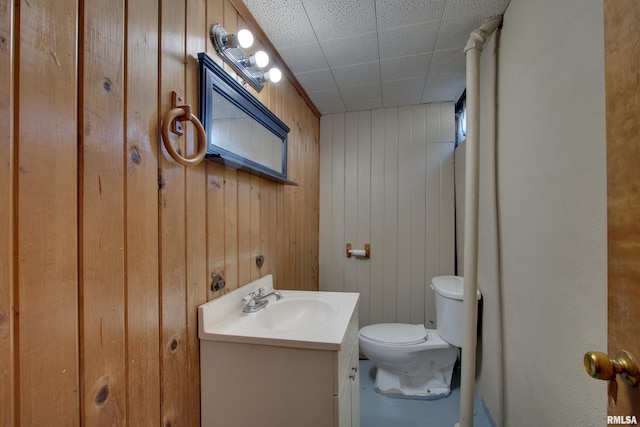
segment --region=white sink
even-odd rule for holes
[[[273,289],[272,276],[268,275],[200,306],[198,310],[199,324],[199,339],[209,340],[274,345],[289,347],[320,349],[339,349],[351,317],[356,307],[359,294],[342,292],[293,291],[279,290],[283,298],[277,301],[274,296],[269,297],[269,305],[254,313],[243,313],[242,298],[251,292],[255,292],[262,287],[267,287],[267,294]]]
[[[255,320],[263,326],[276,331],[289,331],[299,329],[308,329],[326,322],[336,315],[339,310],[339,305],[317,292],[311,292],[310,295],[306,294],[291,294],[280,300],[272,301],[264,308],[256,313]]]

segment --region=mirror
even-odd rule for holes
[[[288,184],[298,185],[287,179],[287,136],[289,129],[286,125],[208,56],[204,53],[199,53],[200,87],[200,101],[201,119],[207,135],[207,147],[206,158],[236,169],[240,169],[269,179]]]

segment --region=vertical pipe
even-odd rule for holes
[[[480,54],[487,39],[503,20],[501,16],[486,21],[479,29],[473,31],[465,48],[466,62],[466,93],[467,115],[466,158],[465,183],[465,223],[464,256],[463,328],[460,412],[460,422],[455,426],[464,427],[473,427],[476,352],[477,336],[477,288],[479,185],[479,161],[480,99],[479,88],[480,66]]]
[[[479,157],[479,95],[478,91],[479,77],[479,64],[480,50],[475,48],[466,52],[467,122],[466,150],[465,194],[464,270],[463,311],[463,331],[460,409],[460,427],[473,426],[473,415],[475,376],[477,312],[477,301],[475,297],[477,288],[478,213],[479,209],[478,195],[479,191],[478,177]]]

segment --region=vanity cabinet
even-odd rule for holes
[[[358,317],[356,304],[341,342],[337,348],[310,348],[302,344],[297,346],[288,342],[287,346],[208,340],[201,340],[201,410],[203,427],[244,427],[252,425],[267,427],[303,426],[308,427],[359,427]]]
[[[337,411],[334,418],[334,425],[341,427],[359,427],[360,406],[359,391],[359,357],[358,332],[357,311],[355,312],[350,321],[345,338],[344,347],[337,353],[338,365],[338,369],[336,373],[338,380],[338,388],[334,407]]]

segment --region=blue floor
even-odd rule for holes
[[[454,371],[451,396],[437,400],[418,400],[391,398],[376,393],[374,388],[375,366],[370,360],[360,360],[360,427],[453,427],[459,420],[460,385],[460,372],[458,366]],[[474,402],[474,427],[495,427],[486,407],[477,396]]]

